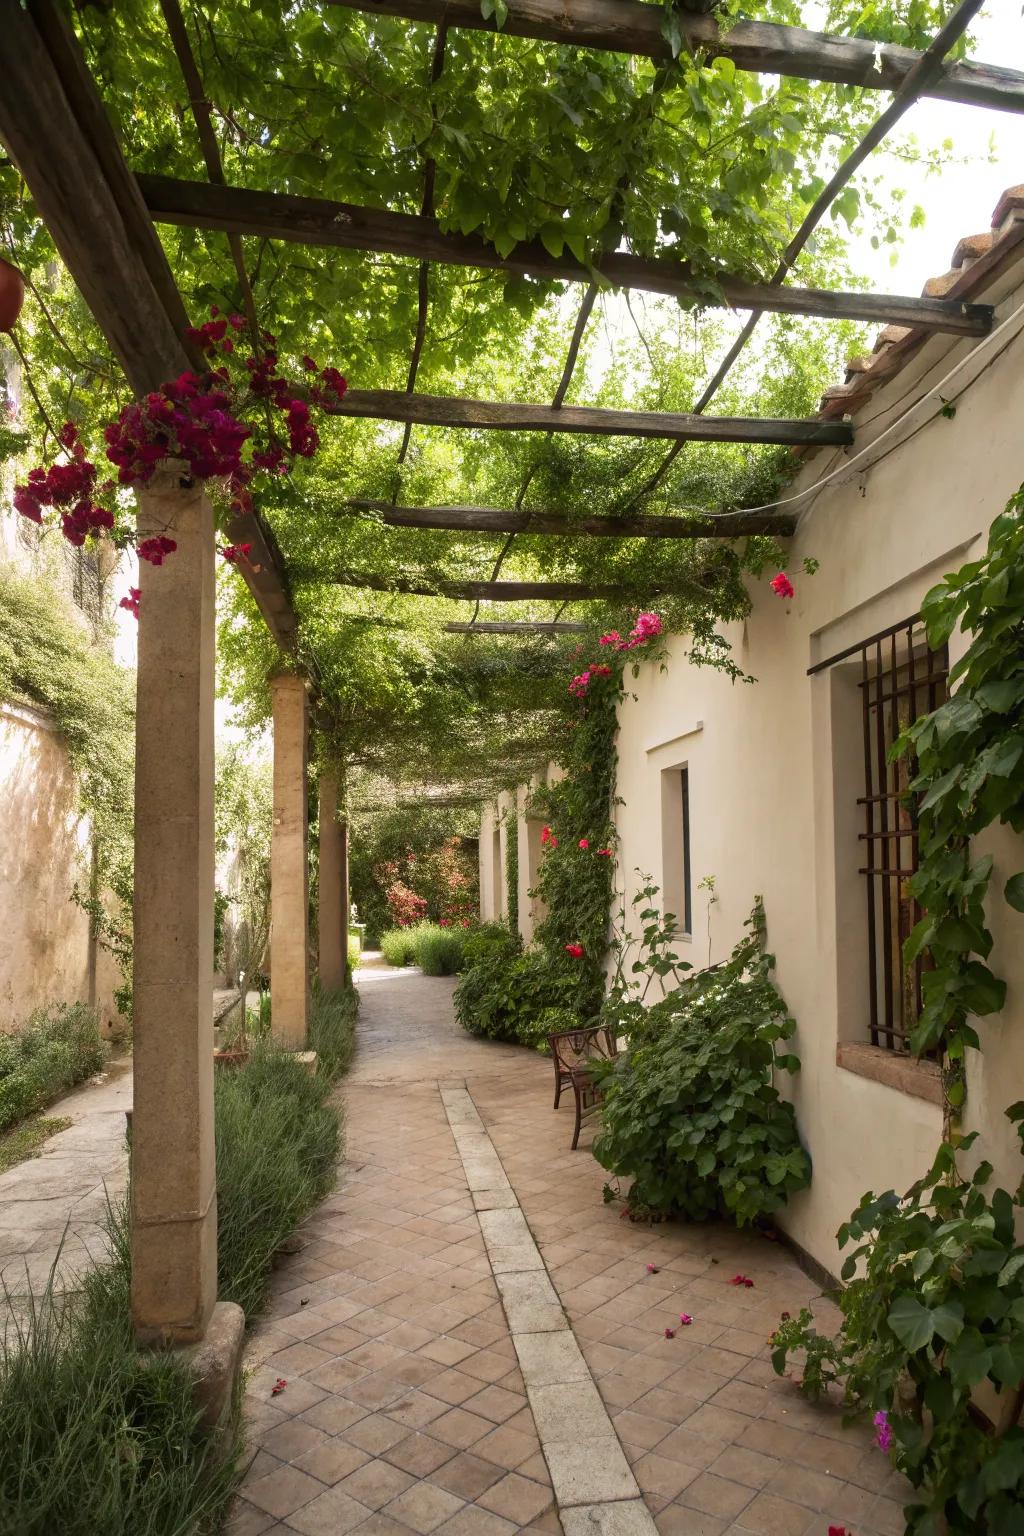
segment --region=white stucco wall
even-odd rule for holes
[[[663,885],[661,770],[686,765],[689,771],[694,919],[693,964],[708,964],[705,896],[695,888],[705,874],[717,878],[710,958],[720,960],[736,941],[756,894],[765,898],[769,947],[778,957],[777,981],[797,1021],[802,1070],[790,1089],[814,1163],[813,1187],[793,1201],[781,1220],[797,1241],[831,1270],[838,1264],[834,1232],[867,1189],[903,1188],[927,1168],[942,1131],[939,1106],[836,1066],[838,1041],[867,1041],[865,901],[858,867],[864,863],[856,795],[864,793],[861,726],[848,712],[841,667],[807,677],[809,666],[916,613],[925,592],[945,574],[981,552],[989,524],[1024,478],[1024,341],[1016,336],[999,356],[989,347],[992,360],[947,419],[938,415],[866,472],[844,471],[804,511],[786,563],[797,590],[793,602],[782,602],[763,580],[753,586],[750,618],[727,629],[735,660],[758,681],[745,685],[687,663],[685,637],[671,639],[667,673],[647,666],[620,710],[618,789],[619,879],[639,866]],[[984,1151],[1011,1188],[1022,1174],[1017,1142],[1002,1109],[1024,1095],[1024,921],[998,895],[1006,878],[1024,866],[1024,840],[1001,831],[985,838],[996,862],[993,887],[994,968],[1009,981],[1007,1007],[1000,1019],[980,1021],[985,1056],[970,1062],[968,1124],[983,1130]],[[939,337],[864,408],[854,444],[857,453],[973,347]],[[792,490],[799,490],[851,457],[848,449],[813,455]],[[1006,281],[993,294],[1002,321],[1024,300]],[[818,575],[800,575],[805,555],[820,561]]]

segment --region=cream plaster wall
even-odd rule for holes
[[[85,1001],[98,1006],[107,1025],[116,1018],[112,992],[121,979],[110,957],[90,940],[88,917],[70,896],[76,882],[87,887],[89,872],[88,824],[78,816],[75,778],[63,745],[50,718],[43,712],[0,702],[0,1026],[0,1032],[12,1030],[32,1009],[58,1001]]]
[[[635,868],[650,873],[678,907],[681,822],[663,775],[688,768],[691,835],[692,936],[680,936],[680,948],[697,967],[709,963],[707,894],[697,889],[702,876],[715,876],[717,897],[710,911],[710,960],[721,960],[736,941],[757,894],[763,896],[779,985],[797,1021],[801,1073],[779,1085],[795,1102],[800,1130],[815,1163],[812,1187],[792,1202],[781,1221],[797,1242],[830,1270],[839,1268],[835,1232],[867,1189],[904,1188],[927,1168],[942,1132],[939,1106],[836,1065],[838,1042],[867,1042],[865,903],[857,796],[863,793],[863,755],[859,707],[851,713],[852,679],[842,665],[808,678],[808,667],[916,613],[928,588],[982,550],[988,526],[1024,478],[1024,278],[1019,265],[981,297],[996,305],[997,332],[984,344],[937,336],[860,413],[854,449],[821,451],[807,460],[787,497],[834,473],[830,483],[797,505],[802,517],[786,563],[798,590],[791,604],[778,600],[764,580],[752,586],[753,610],[746,621],[726,628],[735,660],[758,681],[741,684],[687,663],[685,637],[670,640],[668,670],[645,667],[620,710],[617,907],[636,890]],[[992,905],[993,966],[1009,983],[1004,1014],[979,1023],[985,1051],[969,1060],[968,1126],[982,1131],[977,1154],[991,1158],[1002,1181],[1015,1188],[1022,1170],[1017,1140],[1002,1111],[1024,1092],[1024,925],[998,896]],[[529,942],[536,920],[526,893],[536,879],[540,832],[524,816],[534,781],[516,795],[521,930]],[[999,830],[982,841],[995,858],[994,890],[1024,865],[1024,840]],[[901,426],[899,417],[923,398],[931,403]],[[800,574],[805,555],[821,562],[817,576]],[[958,396],[953,419],[937,414],[943,400]]]
[[[837,1041],[866,1040],[864,901],[857,795],[863,793],[860,721],[849,712],[849,680],[838,667],[808,678],[807,667],[917,612],[924,593],[943,575],[981,551],[988,526],[1024,478],[1024,343],[1013,321],[988,352],[977,352],[972,372],[986,355],[994,358],[958,402],[954,419],[935,415],[904,443],[896,432],[877,446],[895,450],[871,467],[844,469],[851,451],[820,452],[806,464],[792,491],[803,489],[837,466],[842,472],[804,511],[787,563],[798,592],[791,604],[778,600],[764,579],[752,587],[753,609],[747,621],[727,628],[734,657],[758,682],[745,685],[687,663],[685,638],[671,639],[667,673],[648,665],[619,712],[619,880],[638,866],[666,884],[661,807],[661,770],[685,765],[689,768],[694,902],[693,962],[708,963],[705,896],[695,888],[703,875],[715,875],[718,899],[712,912],[711,959],[720,960],[736,941],[756,894],[765,898],[769,947],[778,959],[777,980],[797,1021],[802,1071],[789,1088],[814,1165],[813,1185],[783,1215],[784,1226],[819,1262],[836,1269],[835,1231],[865,1190],[905,1186],[926,1169],[942,1130],[939,1107],[836,1066]],[[983,1151],[1012,1188],[1020,1180],[1020,1156],[1003,1108],[1024,1095],[1024,928],[998,896],[993,906],[994,967],[1010,984],[1003,1016],[980,1022],[985,1056],[970,1061],[968,1123],[983,1130]],[[970,346],[939,337],[863,411],[854,451],[876,441],[896,415],[937,383]],[[996,860],[993,890],[1024,865],[1024,839],[998,832],[985,839]],[[1013,314],[1024,297],[1006,281],[993,293],[1000,322]],[[821,561],[817,576],[800,575],[805,555]],[[948,399],[957,383],[939,389]]]

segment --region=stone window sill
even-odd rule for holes
[[[837,1046],[836,1057],[837,1067],[937,1105],[942,1104],[942,1089],[940,1068],[936,1063],[921,1060],[862,1042],[840,1042]]]

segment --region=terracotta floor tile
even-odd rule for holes
[[[430,1483],[418,1482],[395,1499],[386,1507],[386,1513],[400,1520],[412,1530],[425,1536],[450,1519],[463,1507],[463,1501],[456,1496]]]
[[[502,1517],[524,1524],[539,1515],[552,1504],[552,1495],[550,1487],[535,1483],[517,1473],[510,1473],[478,1497],[476,1502],[483,1508]]]
[[[418,1478],[424,1478],[433,1473],[456,1455],[452,1446],[425,1433],[416,1431],[383,1453],[386,1460],[403,1471]]]

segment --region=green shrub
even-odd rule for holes
[[[107,1049],[100,1036],[98,1014],[83,1004],[52,1006],[36,1010],[17,1034],[0,1036],[0,1130],[6,1129],[17,1121],[45,1106],[62,1093],[99,1070],[105,1061]]]
[[[551,1029],[551,1010],[557,1021],[569,1017],[578,1022],[587,1000],[581,998],[579,974],[572,968],[539,949],[523,950],[520,936],[501,924],[483,924],[466,943],[465,967],[455,994],[456,1017],[469,1034],[542,1048]]]
[[[446,976],[453,975],[460,971],[464,963],[464,928],[455,929],[431,924],[417,925],[415,932],[414,961],[429,976]]]
[[[726,965],[688,980],[649,1010],[646,1030],[634,1033],[632,1049],[602,1071],[605,1095],[601,1130],[592,1148],[598,1161],[617,1176],[633,1178],[627,1200],[631,1209],[697,1220],[726,1215],[741,1225],[769,1215],[810,1182],[810,1160],[799,1140],[793,1107],[778,1096],[772,1071],[799,1069],[795,1055],[776,1053],[776,1042],[790,1038],[796,1027],[770,977],[774,958],[763,953],[757,940],[762,914],[755,908],[754,937],[741,942]]]
[[[892,1459],[919,1495],[905,1510],[908,1534],[1015,1536],[1024,1526],[1024,1434],[1018,1424],[1024,1383],[1024,1251],[1016,1230],[1022,1208],[1021,1191],[985,1190],[992,1177],[991,1165],[983,1162],[970,1178],[956,1164],[977,1138],[972,1134],[941,1146],[932,1169],[905,1193],[867,1194],[838,1235],[839,1246],[855,1245],[843,1264],[842,1325],[836,1338],[816,1333],[809,1309],[783,1320],[773,1337],[773,1367],[782,1374],[793,1351],[800,1352],[800,1388],[812,1398],[837,1384],[853,1413],[874,1414],[881,1444],[891,1443]],[[993,1424],[986,1424],[973,1399],[980,1389]]]
[[[397,967],[404,967],[413,964],[415,951],[415,940],[413,927],[388,929],[382,933],[380,943],[381,950],[387,963]]]
[[[347,943],[347,960],[350,971],[354,971],[359,963],[362,951],[362,934],[349,931]]]
[[[314,992],[309,1018],[308,1039],[310,1048],[316,1051],[318,1056],[317,1070],[332,1082],[348,1069],[355,1047],[355,1029],[359,998],[355,987],[348,986],[333,992]]]
[[[339,1153],[340,1134],[338,1110],[325,1102],[331,1086],[327,1072],[313,1074],[290,1054],[268,1043],[258,1043],[243,1068],[217,1073],[215,1093],[218,1217],[218,1291],[221,1299],[237,1301],[250,1318],[262,1307],[271,1258],[300,1220],[330,1190]]]

